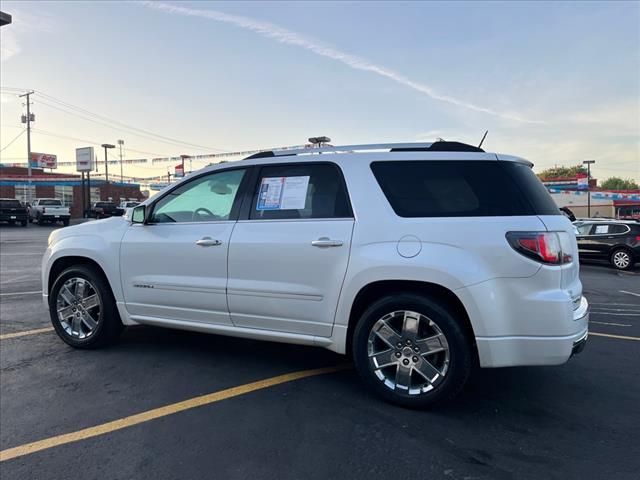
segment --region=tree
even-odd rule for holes
[[[602,182],[600,186],[601,188],[611,190],[635,190],[640,189],[639,185],[632,179],[623,179],[619,177],[610,177]]]
[[[578,165],[568,167],[562,166],[550,168],[545,170],[538,174],[539,178],[546,180],[550,180],[556,178],[575,178],[579,174],[587,174],[587,169],[582,165],[578,164]]]

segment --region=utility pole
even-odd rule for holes
[[[34,91],[30,91],[26,93],[19,96],[22,97],[26,97],[26,103],[27,111],[26,118],[24,115],[22,118],[22,123],[26,123],[27,127],[27,153],[28,175],[28,187],[27,200],[30,204],[32,200],[31,196],[32,184],[31,178],[32,176],[31,157],[31,121],[35,120],[35,116],[32,116],[30,109],[31,102],[30,101],[30,95],[34,94]]]
[[[123,183],[123,159],[122,148],[124,144],[124,140],[119,139],[117,142],[119,146],[120,166],[120,183]]]
[[[590,209],[591,200],[590,187],[590,166],[595,163],[595,160],[586,160],[582,163],[587,165],[587,182],[588,204],[588,218],[591,218]]]

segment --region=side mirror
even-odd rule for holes
[[[142,224],[145,222],[146,214],[146,206],[144,205],[139,205],[141,206],[134,207],[132,213],[131,219],[132,223],[138,223]]]

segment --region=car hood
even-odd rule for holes
[[[116,236],[120,239],[131,223],[123,217],[117,216],[104,219],[87,221],[80,224],[55,230],[49,235],[48,244],[50,246],[65,238],[76,236],[90,236],[111,237]]]

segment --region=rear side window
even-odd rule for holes
[[[323,218],[350,218],[352,214],[342,173],[335,164],[329,163],[295,164],[261,167],[257,187],[254,194],[250,216],[251,219],[300,219]]]
[[[561,215],[559,210],[544,187],[528,166],[509,162],[489,161],[400,161],[396,162],[375,162],[370,166],[383,192],[397,215],[404,217],[454,217],[540,215]]]
[[[620,224],[613,224],[609,226],[609,233],[614,234],[620,234],[627,233],[630,229],[626,225]]]

